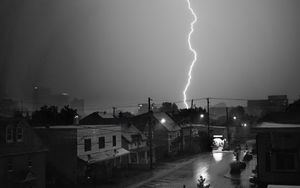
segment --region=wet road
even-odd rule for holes
[[[147,182],[139,187],[148,188],[159,187],[182,188],[184,184],[188,188],[196,188],[197,180],[201,174],[206,180],[205,184],[210,184],[212,188],[248,188],[249,186],[248,178],[251,172],[255,165],[255,161],[250,162],[245,170],[241,174],[240,178],[234,178],[230,176],[229,171],[229,163],[233,161],[234,159],[232,152],[226,152],[216,151],[214,152],[200,155],[190,162],[181,167],[169,172],[164,176],[157,178]]]

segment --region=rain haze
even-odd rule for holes
[[[189,11],[185,0],[105,0],[35,0],[27,1],[5,0],[0,2],[0,95],[20,100],[30,101],[33,87],[40,86],[49,88],[54,92],[66,92],[73,96],[84,98],[87,111],[93,107],[108,108],[117,105],[135,104],[147,101],[148,96],[156,100],[173,101],[183,100],[182,92],[187,80],[187,72],[193,57],[188,48],[187,37],[193,17]],[[193,78],[187,93],[188,99],[206,97],[224,97],[258,99],[274,94],[287,94],[292,100],[299,97],[300,28],[300,2],[296,0],[243,1],[239,0],[217,1],[190,1],[198,17],[191,42],[199,56],[193,70]]]

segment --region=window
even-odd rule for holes
[[[8,172],[13,172],[13,162],[11,158],[9,159],[7,165],[8,163]]]
[[[31,168],[32,166],[32,157],[30,155],[28,158],[28,167]]]
[[[84,150],[87,151],[91,151],[91,139],[84,139]]]
[[[99,137],[98,141],[99,143],[98,142],[99,146],[99,149],[105,148],[105,137]]]
[[[113,146],[116,146],[116,136],[115,135],[112,137],[113,141]]]
[[[137,153],[130,153],[130,159],[131,163],[137,163]]]
[[[17,127],[16,131],[17,141],[18,142],[24,141],[23,140],[23,128],[21,127]]]
[[[8,126],[6,129],[6,142],[8,143],[12,143],[13,141],[13,127],[12,126]]]
[[[266,152],[266,163],[265,161],[266,172],[270,172],[271,168],[271,152]]]
[[[279,152],[274,152],[275,158],[275,170],[278,171],[296,171],[297,169],[297,153],[295,152],[281,151]]]

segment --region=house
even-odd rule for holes
[[[112,177],[113,169],[120,167],[121,161],[121,156],[130,153],[121,147],[121,127],[118,125],[70,125],[68,126],[60,126],[40,127],[35,128],[37,132],[49,149],[49,154],[47,160],[49,165],[57,175],[56,179],[63,178],[65,184],[75,184],[83,182],[89,179],[95,182],[110,178]]]
[[[1,118],[0,121],[0,183],[1,187],[32,187],[41,188],[45,187],[45,161],[47,151],[37,136],[29,125],[26,120],[22,119],[10,118]]]
[[[300,136],[299,138],[300,130],[300,124],[292,124],[272,123],[264,122],[253,129],[257,134],[256,138],[257,156],[257,173],[259,181],[265,185],[270,184],[293,185],[300,185]]]
[[[116,124],[120,124],[120,122],[116,117],[111,114],[104,112],[94,112],[86,116],[82,119],[80,120],[80,124],[85,125],[101,125]]]
[[[181,130],[179,126],[167,113],[161,112],[157,112],[155,113],[151,113],[151,115],[147,114],[149,113],[139,115],[132,118],[131,120],[134,126],[138,128],[141,132],[147,136],[149,135],[149,123],[151,119],[152,140],[156,150],[156,159],[158,160],[163,158],[167,156],[172,156],[178,154],[181,148],[181,143],[180,130]]]
[[[128,166],[131,167],[140,167],[138,168],[148,167],[150,163],[150,159],[149,150],[150,149],[147,144],[148,138],[132,124],[128,123],[124,123],[123,125],[122,123],[122,147],[130,152],[131,153],[127,156],[123,156],[128,158],[124,159],[124,161],[128,160]],[[153,149],[153,156],[152,161],[154,164],[155,160],[155,149]]]

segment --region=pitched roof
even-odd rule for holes
[[[152,119],[153,117],[156,123],[156,126],[161,126],[165,128],[169,131],[177,131],[181,129],[179,126],[167,113],[163,112],[154,112],[156,113],[152,113]],[[144,114],[139,115],[132,118],[131,120],[132,124],[136,127],[141,131],[148,131],[144,129],[147,127],[148,127],[149,118],[149,114],[148,113],[144,113]]]
[[[146,128],[149,121],[149,117],[148,113],[145,113],[140,115],[134,116],[134,117],[130,119],[130,122],[138,129],[143,132],[145,131],[145,127]]]
[[[160,121],[160,125],[164,126],[168,131],[177,131],[181,129],[177,123],[166,113],[162,112],[156,112],[158,113],[153,113],[154,118],[156,118],[159,123]]]
[[[85,117],[78,122],[82,125],[95,125],[112,124],[117,124],[119,123],[118,119],[117,119],[113,117],[107,118],[103,118],[102,115],[99,114],[99,112],[94,112],[90,114]]]
[[[132,135],[140,135],[142,138],[142,140],[146,140],[147,139],[146,136],[133,125],[131,124],[122,124],[122,132],[121,132],[123,137],[129,142],[132,142]]]

